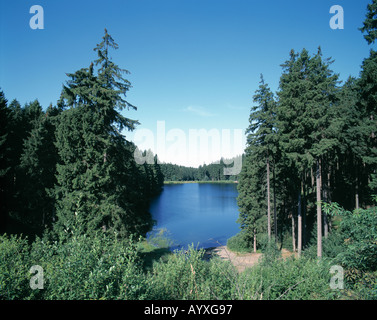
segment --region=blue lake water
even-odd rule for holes
[[[224,245],[228,239],[239,232],[239,224],[237,224],[238,214],[238,207],[236,201],[238,195],[237,188],[237,184],[231,183],[227,184],[195,183],[183,184],[165,185],[163,191],[157,198],[152,201],[150,209],[152,216],[157,222],[155,230],[163,229],[167,230],[167,235],[174,243],[173,248],[186,247],[193,244],[199,248],[203,248]]]

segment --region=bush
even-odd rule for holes
[[[80,236],[70,238],[66,243],[48,243],[44,244],[36,242],[33,247],[34,251],[43,252],[43,246],[47,247],[50,253],[47,257],[41,257],[39,264],[45,269],[46,288],[43,293],[45,299],[62,299],[66,300],[75,299],[116,299],[120,298],[133,299],[137,298],[140,292],[141,269],[137,262],[136,249],[131,240],[117,241],[104,236],[90,237]]]
[[[228,238],[227,245],[228,249],[234,252],[238,252],[242,253],[251,252],[251,245],[249,240],[245,233],[245,232],[242,231],[237,234],[229,239]]]
[[[30,265],[29,260],[28,244],[27,239],[16,236],[10,236],[4,235],[0,237],[0,300],[11,300],[22,299],[30,295],[31,290],[30,287],[30,279],[31,275],[29,271],[32,265]]]
[[[14,237],[1,237],[0,252],[0,294],[2,299],[62,299],[66,300],[75,299],[138,299],[143,298],[143,292],[145,291],[144,276],[137,257],[136,244],[130,239],[119,241],[105,236],[89,237],[83,235],[73,237],[64,242],[52,241],[37,238],[30,247],[25,239]],[[30,285],[31,275],[29,271],[32,265],[38,265],[42,267],[44,284],[43,289],[31,290]]]
[[[169,255],[166,262],[160,260],[154,264],[153,271],[149,274],[147,282],[148,286],[148,299],[162,299],[166,300],[175,299],[206,299],[207,293],[202,291],[202,285],[208,273],[208,264],[202,259],[204,254],[204,250],[196,250],[191,246],[187,251],[183,250],[176,251],[175,254]]]
[[[293,258],[288,258],[287,260],[279,259],[267,264],[259,264],[253,268],[249,269],[242,275],[243,281],[247,283],[249,288],[249,298],[255,298],[271,300],[302,300],[325,299],[335,299],[340,292],[332,291],[329,286],[331,275],[329,271],[330,266],[325,262],[320,263],[316,260],[304,258],[297,259]]]

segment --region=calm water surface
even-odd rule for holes
[[[191,183],[187,184],[165,185],[164,190],[152,203],[150,210],[153,217],[157,222],[155,229],[166,229],[170,239],[174,241],[175,247],[186,247],[191,244],[199,247],[211,247],[226,244],[227,239],[239,232],[239,226],[236,222],[238,218],[238,207],[236,201],[236,197],[238,196],[237,185],[233,183],[227,184],[206,184]]]

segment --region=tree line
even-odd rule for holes
[[[126,237],[132,234],[143,235],[150,230],[153,223],[149,210],[149,200],[162,190],[163,178],[156,156],[153,165],[146,164],[140,165],[134,161],[135,145],[127,140],[122,133],[125,130],[132,131],[139,122],[125,117],[121,111],[137,108],[126,100],[126,93],[131,87],[131,83],[123,77],[130,72],[121,68],[110,59],[109,50],[119,48],[106,29],[101,42],[94,49],[98,58],[90,64],[89,68],[82,68],[73,73],[69,73],[56,106],[51,105],[44,111],[38,100],[28,103],[23,108],[16,99],[8,103],[4,93],[0,90],[0,200],[1,210],[0,233],[20,233],[31,236],[40,235],[47,230],[59,235],[104,233],[119,237]]]
[[[362,63],[359,78],[349,77],[343,84],[339,80],[339,76],[331,69],[332,59],[323,57],[321,47],[313,55],[305,49],[298,52],[292,49],[287,60],[281,65],[282,71],[277,92],[273,93],[262,75],[259,86],[254,95],[249,121],[249,126],[246,131],[247,139],[246,157],[239,180],[239,192],[238,203],[240,210],[239,220],[242,231],[240,235],[250,248],[256,249],[263,236],[283,241],[289,236],[292,240],[292,246],[300,255],[303,248],[312,241],[317,242],[317,256],[322,257],[322,237],[327,238],[335,222],[323,209],[324,203],[330,204],[336,202],[347,210],[367,208],[374,204],[374,197],[377,193],[377,140],[376,136],[377,122],[377,52],[371,49],[370,54]],[[368,5],[367,16],[361,29],[369,45],[375,42],[377,35],[376,21],[377,1],[373,0],[372,4]]]
[[[184,166],[168,163],[161,163],[160,165],[163,176],[165,181],[237,181],[239,175],[230,175],[226,170],[227,168],[231,168],[237,163],[244,161],[245,155],[241,155],[230,159],[226,159],[222,158],[218,161],[214,163],[201,165],[197,168]]]

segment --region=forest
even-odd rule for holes
[[[239,175],[230,175],[226,173],[226,168],[233,167],[237,160],[236,156],[235,158],[229,159],[221,159],[217,162],[213,163],[200,165],[198,168],[191,167],[187,167],[169,163],[161,163],[160,165],[161,171],[164,177],[164,181],[168,182],[183,181],[198,181],[202,182],[215,181],[237,181]],[[244,154],[237,157],[240,158],[244,162]]]
[[[69,79],[64,86],[56,106],[50,105],[44,112],[37,99],[22,108],[16,99],[8,103],[3,92],[0,93],[1,131],[0,137],[1,155],[1,233],[22,233],[31,237],[42,235],[47,229],[57,235],[75,232],[89,235],[101,230],[113,236],[127,237],[132,234],[143,235],[151,228],[153,221],[148,211],[150,199],[161,191],[163,178],[155,156],[155,165],[138,165],[134,160],[135,145],[125,139],[121,132],[125,130],[133,130],[138,122],[123,116],[120,111],[137,108],[124,99],[131,85],[123,76],[127,71],[114,64],[109,57],[109,50],[119,47],[105,29],[103,41],[95,47],[98,57],[88,68],[83,68],[72,74],[67,74]]]
[[[113,62],[109,52],[118,49],[118,45],[105,28],[103,39],[94,49],[97,59],[73,73],[69,73],[58,101],[44,110],[37,100],[22,106],[16,99],[9,102],[4,91],[0,93],[0,300],[266,300],[377,300],[377,132],[377,52],[371,49],[370,56],[361,61],[361,75],[341,83],[338,75],[331,68],[332,60],[323,57],[321,47],[314,53],[291,50],[282,68],[278,91],[273,94],[262,74],[258,89],[253,96],[248,128],[246,129],[247,147],[242,158],[242,172],[237,176],[224,175],[225,160],[195,168],[159,163],[157,155],[153,155],[154,164],[137,164],[134,158],[136,147],[123,133],[136,129],[138,121],[125,117],[123,111],[138,109],[126,99],[132,84],[124,77],[130,73]],[[147,241],[146,236],[155,224],[148,210],[150,201],[163,190],[164,181],[238,181],[238,197],[240,233],[229,239],[227,245],[230,250],[240,253],[263,253],[257,265],[239,273],[231,262],[215,257],[207,261],[204,250],[193,248],[170,253],[168,240],[159,235]],[[373,0],[367,9],[365,21],[360,29],[369,45],[373,45],[377,37],[377,0]],[[334,266],[344,275],[334,284]],[[290,258],[282,258],[282,247],[292,253]]]

